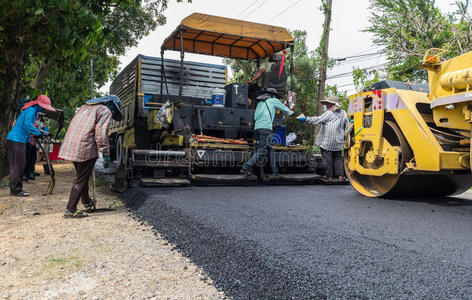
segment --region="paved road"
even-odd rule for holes
[[[361,196],[349,186],[312,186],[191,187],[185,188],[133,188],[122,196],[138,216],[150,223],[183,253],[202,267],[214,280],[217,286],[235,299],[275,299],[366,298],[370,299],[401,298],[419,298],[436,299],[469,298],[472,294],[472,202],[464,198],[401,200],[370,199]]]

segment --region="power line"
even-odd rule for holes
[[[253,2],[242,11],[234,18],[238,18],[240,16],[245,12],[256,3],[260,0],[256,0]]]
[[[381,56],[372,56],[374,57],[359,58],[347,61],[342,61],[338,63],[334,66],[333,67],[343,66],[351,64],[353,64],[366,61],[371,61],[376,59],[377,60],[376,64],[377,64],[380,57]]]
[[[341,87],[354,86],[354,83],[348,83],[350,84],[338,85],[340,86],[336,85],[336,87],[341,88]]]
[[[341,73],[337,74],[327,77],[328,80],[332,79],[336,79],[344,77],[350,76],[354,73],[351,71],[349,72]],[[382,63],[384,64],[380,64],[371,66],[364,68],[361,69],[367,71],[369,70],[372,70],[378,68],[382,68],[386,66],[388,64],[386,63]]]
[[[278,14],[267,21],[266,22],[266,23],[270,22],[281,15],[285,12],[293,7],[302,1],[304,0],[300,0],[296,2],[290,6],[283,10]]]
[[[246,18],[259,8],[269,0],[266,0],[261,3],[254,9],[243,17],[244,20]]]
[[[374,53],[370,53],[358,55],[349,56],[342,58],[338,58],[335,60],[340,61],[344,61],[348,59],[359,58],[363,58],[367,57],[376,56],[383,54],[382,52],[376,52]]]

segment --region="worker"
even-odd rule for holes
[[[268,62],[264,62],[256,73],[251,79],[245,83],[249,85],[248,88],[249,98],[254,99],[263,94],[265,90],[269,88],[273,88],[277,90],[277,99],[283,99],[286,93],[287,75],[284,67],[280,76],[279,75],[280,65],[281,67],[282,54],[275,53],[270,57]],[[255,82],[261,78],[261,84],[260,86]]]
[[[276,98],[277,92],[275,89],[268,88],[267,92],[257,98],[258,102],[256,108],[254,117],[255,123],[254,127],[257,146],[257,150],[254,154],[244,165],[240,171],[246,176],[252,175],[252,167],[264,157],[268,156],[273,176],[278,176],[279,172],[275,162],[275,158],[273,155],[272,143],[273,133],[273,123],[275,115],[277,109],[286,115],[292,116],[293,112]]]
[[[311,117],[306,117],[302,114],[297,117],[297,119],[303,122],[307,122],[314,125],[321,124],[321,128],[316,139],[316,144],[321,147],[321,152],[326,171],[323,180],[327,183],[345,182],[342,157],[342,153],[344,138],[344,132],[350,125],[346,112],[341,109],[341,103],[338,97],[334,96],[327,97],[327,99],[320,101],[327,109],[324,113],[319,116]],[[332,177],[337,175],[337,180]]]
[[[23,182],[22,178],[24,173],[26,161],[26,145],[31,134],[38,137],[42,137],[46,135],[42,133],[34,126],[35,121],[37,120],[38,112],[42,112],[45,110],[55,111],[48,96],[44,95],[40,95],[34,100],[27,103],[21,108],[21,112],[15,124],[7,136],[9,152],[10,184],[10,194],[14,196],[20,196],[24,197],[29,196],[29,193],[23,190]]]
[[[96,199],[91,199],[88,193],[88,181],[94,169],[96,160],[99,156],[99,150],[103,155],[103,167],[107,169],[110,163],[109,148],[107,133],[110,119],[112,118],[117,121],[122,120],[122,114],[120,108],[120,99],[115,95],[111,95],[106,97],[98,98],[87,101],[76,112],[70,124],[60,149],[59,157],[73,162],[76,172],[76,178],[73,183],[68,203],[64,213],[64,218],[79,218],[88,216],[83,212],[93,212],[96,207]],[[77,206],[80,199],[84,207],[84,211],[78,210]]]
[[[40,174],[35,172],[35,166],[37,158],[37,145],[40,140],[36,137],[30,134],[30,138],[26,144],[26,162],[24,174],[23,179],[24,181],[31,180],[35,180],[35,176]],[[45,114],[41,112],[38,112],[38,118],[34,124],[34,126],[44,134],[48,134],[48,127],[44,125],[44,121],[43,117]]]

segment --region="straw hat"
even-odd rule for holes
[[[324,105],[328,104],[328,103],[336,106],[341,107],[341,103],[339,98],[336,96],[331,96],[325,99],[320,101],[320,103]]]

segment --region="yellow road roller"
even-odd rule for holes
[[[346,173],[353,187],[363,195],[370,197],[398,197],[443,196],[458,194],[472,187],[471,160],[472,86],[472,51],[449,60],[441,61],[441,56],[448,50],[438,49],[431,49],[426,52],[421,67],[427,70],[429,85],[414,84],[392,81],[381,81],[373,84],[359,93],[349,97],[348,115],[353,125],[345,140],[344,161]]]

